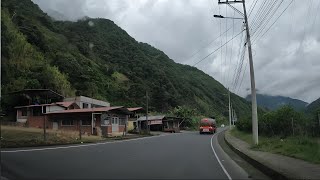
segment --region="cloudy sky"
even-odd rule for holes
[[[218,0],[81,0],[71,1],[59,0],[33,0],[42,10],[59,19],[75,21],[83,16],[106,18],[113,21],[138,41],[148,43],[166,53],[170,58],[179,63],[193,65],[199,62],[196,66],[222,83],[236,93],[245,97],[250,91],[250,85],[248,53],[242,49],[245,42],[245,35],[243,31],[243,19],[219,19],[213,18],[213,14],[220,14],[226,17],[240,17],[242,16],[227,5],[218,5]],[[320,1],[314,0],[308,0],[303,2],[295,0],[270,0],[266,1],[260,0],[247,0],[246,3],[252,36],[253,50],[253,58],[255,71],[256,87],[260,93],[274,95],[281,95],[299,99],[310,102],[320,97]],[[243,12],[242,4],[236,4],[236,8]],[[245,52],[243,62],[241,58],[242,52]],[[275,22],[278,16],[281,17]]]

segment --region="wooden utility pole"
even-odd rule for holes
[[[253,61],[252,52],[250,35],[249,28],[248,20],[246,11],[245,0],[231,0],[233,1],[226,0],[223,2],[220,1],[222,0],[218,0],[218,4],[227,4],[240,14],[244,16],[244,17],[246,28],[247,41],[249,58],[250,71],[251,87],[251,91],[252,111],[252,128],[253,140],[254,144],[258,145],[258,122],[257,105],[256,96],[255,79],[254,72]],[[244,12],[243,14],[238,10],[234,7],[230,5],[232,3],[242,3]],[[224,18],[226,18],[220,15],[216,16],[215,14],[215,17]]]
[[[81,141],[82,137],[82,132],[81,128],[82,120],[79,120],[79,138]]]
[[[46,114],[44,117],[43,125],[43,129],[44,141],[48,140],[47,139],[46,134]]]
[[[146,117],[147,129],[148,135],[150,132],[150,128],[148,120],[148,91],[146,91]]]
[[[230,95],[230,91],[228,87],[228,92],[229,106],[229,129],[233,128],[232,127],[231,120],[231,108]]]
[[[291,118],[292,131],[292,135],[294,136],[294,129],[293,118]]]

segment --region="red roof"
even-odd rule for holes
[[[117,109],[123,108],[123,106],[118,106],[114,107],[105,107],[93,108],[77,109],[65,110],[61,111],[49,112],[45,114],[57,114],[74,113],[79,113],[96,112],[104,112],[112,110]]]
[[[140,107],[136,107],[134,108],[128,108],[127,107],[128,111],[133,112],[131,111],[141,110],[144,108]]]

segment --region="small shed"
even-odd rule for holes
[[[141,130],[145,130],[149,127],[146,126],[148,125],[150,126],[150,131],[155,131],[174,132],[180,132],[179,124],[181,120],[181,118],[175,117],[168,117],[164,115],[158,115],[156,116],[150,116],[146,117],[146,116],[141,117],[136,120],[137,127],[136,127],[138,131]]]

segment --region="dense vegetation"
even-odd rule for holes
[[[266,136],[279,136],[283,137],[294,136],[320,136],[320,132],[319,127],[320,126],[318,118],[318,113],[320,113],[320,108],[312,114],[307,114],[303,112],[299,112],[294,110],[291,106],[285,106],[281,107],[277,110],[264,113],[265,114],[259,113],[259,134]],[[242,131],[251,132],[252,124],[251,117],[241,119],[237,124],[237,128]]]
[[[49,88],[66,96],[83,95],[109,101],[113,105],[136,106],[145,106],[146,98],[146,92],[148,90],[150,110],[165,113],[180,105],[196,110],[198,114],[222,117],[228,115],[227,109],[228,101],[226,88],[211,77],[196,68],[187,65],[177,64],[161,51],[147,44],[138,42],[111,21],[106,19],[98,19],[84,18],[76,22],[55,21],[40,10],[38,6],[29,0],[4,0],[1,4],[1,24],[2,30],[1,35],[2,47],[1,52],[2,64],[2,92],[4,96],[2,100],[2,107],[7,114],[11,112],[13,106],[18,104],[9,98],[8,93],[27,88]],[[232,102],[239,118],[250,112],[250,105],[242,98],[232,93]]]
[[[292,106],[295,110],[301,111],[305,110],[308,103],[305,102],[301,100],[295,99],[289,97],[277,96],[273,96],[261,94],[257,94],[257,105],[261,107],[270,110],[275,110],[281,107],[281,106],[288,105]],[[249,95],[245,98],[249,101],[251,101],[251,95]]]

